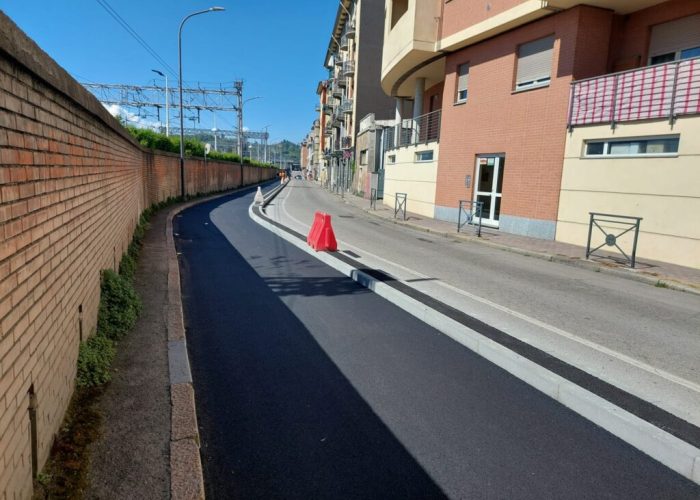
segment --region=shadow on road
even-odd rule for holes
[[[315,340],[306,328],[279,298],[285,295],[337,295],[370,293],[348,279],[278,277],[264,280],[212,225],[203,225],[214,205],[210,203],[191,208],[176,221],[177,247],[183,258],[181,265],[187,335],[197,401],[207,497],[217,498],[445,498],[442,491],[378,417]],[[274,249],[260,248],[255,257],[279,262]]]

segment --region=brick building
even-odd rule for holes
[[[437,219],[456,221],[460,199],[483,202],[484,223],[506,232],[585,245],[588,211],[609,211],[645,217],[639,255],[700,267],[698,242],[700,232],[688,222],[689,214],[697,213],[700,194],[690,162],[697,152],[690,139],[698,130],[700,75],[694,67],[700,65],[700,2],[689,0],[588,1],[584,3],[572,0],[471,2],[466,0],[387,0],[381,84],[386,93],[396,98],[396,127],[386,153],[385,203],[392,204],[394,192],[407,192],[412,210]],[[619,95],[613,118],[595,121],[594,115],[610,108],[614,82],[619,81],[636,100]],[[661,198],[672,202],[680,218],[660,217]],[[629,152],[625,163],[607,151],[650,146],[649,152]],[[674,178],[651,166],[651,157],[663,160],[674,171]],[[609,74],[649,66],[653,69],[622,78]],[[604,145],[606,155],[587,149],[588,142]],[[681,245],[682,251],[668,253],[663,246]],[[634,171],[642,166],[646,176],[640,180]],[[658,105],[664,108],[656,114],[645,111]],[[642,138],[633,145],[624,138]]]

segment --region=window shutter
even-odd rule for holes
[[[553,49],[554,37],[551,36],[521,45],[518,51],[518,59],[516,79],[516,84],[539,80],[551,77],[551,72]]]
[[[464,90],[468,88],[469,68],[469,64],[463,64],[458,67],[458,78],[457,87],[458,91],[460,90]]]
[[[656,25],[652,27],[651,37],[649,51],[649,57],[678,51],[679,50],[700,46],[700,14],[697,14],[672,21]]]

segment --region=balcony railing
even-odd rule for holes
[[[347,50],[349,45],[348,39],[347,35],[343,35],[340,40],[340,49],[343,50]]]
[[[348,149],[352,148],[352,142],[353,144],[352,137],[350,136],[345,136],[341,137],[341,145],[342,149]]]
[[[347,87],[348,83],[348,79],[343,77],[341,77],[337,79],[337,85],[340,87]]]
[[[352,113],[353,107],[353,100],[351,99],[343,99],[340,105],[340,111],[347,114]]]
[[[387,129],[385,141],[385,150],[395,149],[400,147],[432,142],[439,141],[440,133],[441,110],[437,110],[420,116],[414,119],[408,119],[402,120],[400,125]]]
[[[343,75],[348,76],[354,75],[355,69],[355,64],[353,60],[348,60],[343,62],[342,71]]]
[[[355,25],[354,20],[348,27],[347,31],[345,35],[348,39],[354,39],[356,34],[356,32]]]
[[[700,114],[700,58],[693,58],[577,81],[572,83],[569,107],[568,126],[608,123],[612,125],[618,122],[665,118],[672,121],[679,115]]]
[[[343,90],[336,81],[336,82],[333,87],[331,93],[332,96],[336,98],[342,98],[343,94]]]

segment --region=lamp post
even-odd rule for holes
[[[166,123],[166,137],[169,136],[169,104],[168,81],[168,76],[162,72],[158,70],[152,69],[151,71],[165,78],[165,101]]]
[[[180,169],[181,191],[181,196],[184,200],[185,194],[184,156],[184,116],[183,103],[182,80],[182,32],[185,22],[192,17],[210,12],[221,11],[226,10],[222,7],[210,7],[210,8],[192,13],[186,16],[181,22],[179,27],[178,40],[179,86],[180,127]]]

